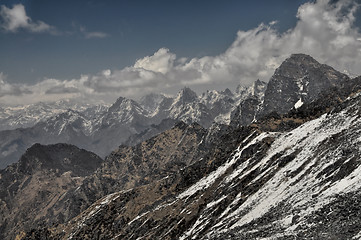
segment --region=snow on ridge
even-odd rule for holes
[[[346,144],[351,146],[361,146],[361,119],[359,117],[360,108],[358,102],[349,105],[349,107],[339,112],[325,114],[314,120],[305,123],[290,132],[274,134],[275,140],[264,157],[251,168],[247,170],[247,166],[252,158],[243,162],[230,174],[224,178],[220,185],[231,189],[234,185],[227,184],[236,178],[241,179],[253,170],[259,169],[260,174],[249,183],[252,184],[274,171],[277,166],[265,168],[275,154],[282,154],[279,158],[293,154],[297,156],[284,166],[255,193],[247,197],[245,201],[237,209],[233,209],[242,197],[241,191],[218,217],[215,223],[208,232],[206,236],[221,236],[231,230],[245,225],[263,216],[280,203],[285,201],[296,209],[300,219],[296,224],[292,223],[293,214],[287,213],[274,222],[268,224],[278,224],[287,230],[278,237],[293,234],[299,223],[306,224],[305,217],[329,203],[336,194],[358,191],[361,185],[361,164],[346,177],[333,183],[329,182],[321,184],[325,177],[316,178],[322,171],[331,166],[342,157],[342,145],[332,145],[332,151],[328,147],[318,148],[328,143],[324,141],[332,141],[332,137],[341,134],[348,139]],[[241,230],[236,230],[250,233],[247,229]],[[344,163],[348,162],[352,157],[344,160]],[[311,196],[320,193],[317,198]],[[296,175],[289,175],[297,171]],[[332,174],[338,173],[336,169]],[[357,150],[361,152],[361,147]]]
[[[247,199],[237,210],[227,216],[222,222],[233,218],[246,211],[246,214],[233,225],[231,229],[248,223],[255,219],[260,217],[269,211],[271,207],[275,206],[282,201],[295,199],[294,194],[300,194],[300,186],[317,186],[318,180],[311,178],[305,180],[296,178],[311,169],[318,172],[312,172],[312,176],[314,176],[323,169],[337,160],[335,159],[321,161],[324,166],[315,169],[314,166],[316,159],[312,159],[307,165],[301,173],[291,179],[284,178],[288,173],[297,169],[308,159],[312,157],[321,142],[335,134],[339,133],[353,125],[360,124],[360,120],[346,109],[339,113],[329,116],[324,115],[319,118],[304,124],[290,132],[279,137],[272,145],[268,152],[267,156],[252,169],[254,169],[266,164],[273,155],[284,152],[284,156],[288,155],[293,152],[300,150],[296,158],[282,169],[258,191]],[[344,191],[347,184],[350,190],[355,189],[351,187],[361,183],[361,176],[356,174],[361,171],[361,165],[353,174],[337,183],[324,193],[324,200],[336,192]],[[310,187],[306,189],[301,188],[303,192],[311,191],[319,188],[315,187]],[[291,183],[295,183],[294,187],[290,187]],[[309,196],[313,194],[303,194]],[[306,200],[306,202],[311,201],[311,199]],[[246,209],[251,209],[248,213]]]
[[[258,141],[260,141],[266,137],[269,136],[269,133],[262,133],[256,137],[249,143],[244,147],[241,150],[239,145],[237,149],[234,154],[232,158],[228,159],[226,163],[219,167],[214,171],[197,182],[186,190],[180,194],[179,194],[177,198],[181,199],[192,196],[194,194],[199,190],[203,190],[209,187],[220,177],[227,171],[227,169],[235,163],[241,155],[244,149],[246,149],[250,146]],[[241,145],[247,141],[249,141],[247,140],[255,134],[251,133],[240,145]]]

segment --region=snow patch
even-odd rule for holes
[[[294,108],[295,106],[295,110],[296,109],[300,108],[303,104],[303,102],[301,98],[295,103]]]

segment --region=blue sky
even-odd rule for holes
[[[154,91],[173,93],[182,86],[187,85],[199,91],[211,88],[219,89],[227,87],[234,87],[240,83],[246,85],[259,78],[266,81],[280,62],[294,52],[303,52],[313,55],[316,59],[356,75],[360,74],[354,64],[337,58],[343,53],[350,59],[358,58],[361,22],[360,11],[356,1],[340,0],[342,1],[270,0],[187,1],[110,1],[72,1],[32,0],[14,1],[0,0],[1,11],[0,18],[0,101],[13,103],[12,98],[24,96],[23,101],[30,98],[35,88],[44,88],[42,101],[77,97],[86,98],[95,93],[100,100],[103,96],[115,95],[108,101],[121,95],[128,97],[139,96]],[[318,29],[313,29],[314,25],[322,26]],[[324,44],[336,47],[325,48]],[[89,88],[84,93],[82,86]],[[327,54],[333,50],[338,54]],[[282,41],[286,43],[283,51]],[[292,45],[290,41],[297,43]]]
[[[279,20],[279,28],[283,31],[295,25],[296,21],[295,13],[300,4],[306,1],[291,1],[287,0],[269,1],[265,0],[261,1],[231,1],[188,1],[136,1],[72,1],[27,0],[23,1],[1,1],[1,4],[10,8],[15,4],[23,4],[29,17],[34,21],[40,20],[55,27],[64,34],[58,35],[50,35],[46,33],[32,34],[21,28],[15,33],[1,33],[1,41],[0,50],[2,56],[0,60],[0,70],[6,73],[10,82],[35,82],[46,77],[65,78],[74,78],[82,74],[93,74],[106,68],[122,68],[133,64],[137,59],[153,53],[162,47],[166,47],[181,57],[198,57],[208,55],[215,55],[224,51],[233,41],[238,30],[247,30],[256,27],[263,22],[267,23],[275,20]],[[86,38],[80,33],[80,28],[84,28],[90,32],[102,32],[108,35],[103,38]]]

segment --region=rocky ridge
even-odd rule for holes
[[[26,231],[40,225],[50,225],[67,221],[79,214],[97,200],[111,193],[144,185],[161,179],[191,164],[204,154],[207,144],[207,131],[197,124],[188,125],[180,121],[175,127],[161,134],[133,147],[123,146],[113,152],[102,162],[93,167],[92,165],[86,166],[80,165],[76,163],[89,164],[85,162],[83,157],[71,150],[72,157],[69,161],[65,156],[72,148],[64,143],[52,146],[44,146],[37,144],[30,148],[19,162],[3,170],[6,174],[1,175],[4,187],[9,185],[12,190],[11,195],[2,197],[0,199],[6,201],[14,195],[17,200],[14,207],[9,207],[8,204],[0,207],[0,211],[4,212],[7,218],[0,222],[0,226],[4,231],[11,234],[2,237],[6,239],[12,239],[15,233],[23,235],[16,230]],[[26,198],[29,189],[35,190],[31,196],[36,196],[36,200]],[[84,174],[72,173],[80,168],[86,171],[89,167],[93,171],[88,171]],[[12,220],[11,216],[15,213],[20,214],[25,220],[20,221],[18,217]],[[21,175],[15,180],[8,180],[11,175]],[[21,185],[20,189],[12,187],[14,181]],[[35,181],[41,181],[41,185],[36,187],[32,186]],[[62,167],[64,162],[74,165],[73,170],[68,165]],[[17,169],[27,169],[26,178],[22,174],[22,170]],[[25,188],[23,182],[30,182],[29,187]],[[42,202],[35,205],[33,201],[41,201]],[[18,228],[11,228],[15,223]],[[65,153],[59,152],[62,148]],[[31,219],[40,219],[32,222]],[[31,211],[26,210],[31,206]],[[22,203],[28,201],[27,205]],[[15,207],[19,202],[20,206]]]
[[[31,230],[30,226],[40,226],[45,222],[49,223],[49,218],[46,216],[57,216],[50,221],[55,222],[62,221],[63,217],[63,211],[54,207],[55,203],[60,200],[69,189],[77,187],[81,184],[85,177],[93,173],[102,164],[102,159],[93,153],[78,148],[72,145],[64,144],[46,145],[35,144],[27,150],[17,163],[11,165],[5,169],[0,171],[0,230],[0,239],[13,239],[20,229],[25,230]]]

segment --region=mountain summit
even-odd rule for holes
[[[195,102],[197,99],[197,94],[189,88],[188,87],[184,87],[177,95],[175,101],[178,104],[183,104]]]
[[[281,64],[269,81],[265,94],[263,110],[262,115],[267,114],[273,111],[280,113],[286,113],[293,107],[297,108],[306,102],[310,102],[316,99],[321,92],[335,86],[339,86],[344,81],[350,80],[348,76],[339,72],[327,65],[321,64],[309,55],[301,54],[293,54]]]

